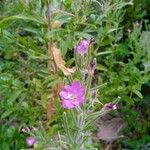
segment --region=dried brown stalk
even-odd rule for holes
[[[54,61],[52,50],[52,44],[53,46],[52,39],[53,38],[49,38],[48,43],[48,54],[51,59],[49,60],[48,61],[48,66],[50,70],[51,73],[54,74],[56,73],[56,68],[57,70],[56,65]],[[51,19],[51,9],[49,0],[46,0],[47,13],[48,27],[48,32],[50,32],[52,28]]]
[[[52,49],[52,38],[49,38],[48,43],[48,54],[51,59],[48,60],[48,67],[51,73],[54,74],[56,73],[56,65],[54,61]],[[55,112],[55,107],[53,102],[54,100],[54,93],[53,88],[50,93],[50,95],[48,99],[47,106],[47,120],[49,120]],[[49,0],[46,0],[47,13],[45,14],[47,14],[48,28],[48,32],[52,31],[51,30],[51,15],[50,4]]]
[[[51,73],[54,74],[56,73],[58,67],[66,76],[70,75],[75,72],[75,68],[69,68],[65,67],[65,62],[62,57],[61,55],[61,51],[55,47],[54,48],[52,38],[49,38],[48,43],[48,54],[51,59],[48,62],[48,67]],[[63,87],[64,86],[62,82],[58,82],[60,83],[56,83],[52,89],[51,89],[48,100],[47,105],[47,120],[49,120],[55,112],[54,100],[58,95],[58,94]],[[48,0],[46,0],[47,14],[48,27],[48,31],[49,33],[52,29],[52,27],[58,27],[60,26],[60,23],[57,21],[55,21],[52,25],[51,16],[51,10],[50,1]],[[55,22],[55,26],[54,25]],[[57,26],[56,25],[57,23]]]

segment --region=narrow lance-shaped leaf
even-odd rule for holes
[[[5,22],[12,20],[19,19],[32,21],[36,22],[40,24],[46,24],[46,21],[41,18],[36,19],[38,18],[37,17],[29,15],[21,14],[18,15],[6,17],[0,21],[0,26]]]

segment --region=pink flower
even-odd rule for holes
[[[69,86],[70,85],[64,86],[63,90],[59,93],[62,103],[62,105],[64,108],[71,109],[75,107],[78,107],[84,103],[85,99],[85,90],[84,85],[83,87],[79,81],[75,81]]]
[[[36,141],[36,140],[34,136],[31,136],[27,138],[26,141],[27,145],[30,147],[34,145]]]
[[[80,41],[76,47],[77,48],[75,48],[77,53],[83,56],[83,55],[87,53],[90,46],[95,40],[92,38],[90,39],[86,39],[80,40]]]

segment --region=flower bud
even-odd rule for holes
[[[94,38],[89,38],[91,39],[86,39],[80,40],[80,41],[75,48],[75,49],[77,53],[78,54],[82,56],[87,53],[89,48],[91,45],[92,44],[96,41],[95,40]]]
[[[110,103],[106,104],[105,103],[104,107],[109,110],[116,110],[117,108],[116,104]]]
[[[94,74],[94,72],[96,68],[96,58],[94,58],[90,63],[88,68],[89,74]]]

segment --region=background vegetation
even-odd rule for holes
[[[79,39],[93,36],[96,41],[92,55],[97,58],[98,64],[94,82],[101,84],[107,83],[108,84],[99,90],[99,100],[104,103],[111,102],[115,97],[120,96],[121,98],[117,115],[122,117],[128,125],[124,132],[126,138],[119,141],[118,149],[124,148],[131,149],[149,149],[150,137],[150,57],[150,15],[150,0],[135,0],[129,3],[124,0],[101,0],[97,1],[93,0],[86,1],[60,0],[52,2],[52,23],[54,26],[50,32],[47,31],[48,25],[46,15],[46,9],[45,0],[2,0],[0,3],[0,112],[1,116],[0,123],[0,139],[1,143],[0,150],[17,150],[26,147],[26,140],[27,134],[21,132],[21,129],[26,126],[39,128],[41,132],[46,129],[46,136],[51,137],[56,131],[61,130],[57,123],[62,121],[61,116],[62,110],[57,103],[59,110],[53,118],[49,119],[46,116],[48,99],[50,91],[57,82],[61,81],[64,77],[60,70],[54,75],[50,73],[47,63],[49,59],[47,49],[48,39],[52,37],[54,43],[60,48],[68,66],[72,66],[74,62],[73,53],[74,46]]]

